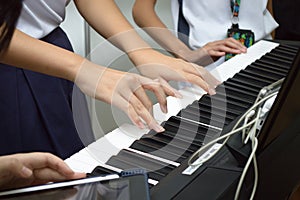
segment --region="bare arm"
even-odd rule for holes
[[[272,0],[268,0],[267,8],[269,12],[270,12],[273,17],[274,17],[273,8]],[[274,29],[274,32],[273,30],[271,34],[273,39],[275,38],[275,34],[276,32]]]
[[[150,48],[148,44],[144,42],[125,18],[113,0],[74,0],[79,11],[92,27],[100,34],[106,38],[115,45],[127,53],[129,57],[138,68],[142,74],[153,79],[158,79],[161,83],[166,84],[166,81],[174,80],[189,81],[201,87],[208,92],[213,90],[217,82],[208,72],[204,72],[199,66],[196,67],[189,64],[164,55]]]
[[[245,52],[245,48],[239,43],[231,38],[217,41],[213,41],[207,44],[201,49],[194,51],[191,50],[182,42],[170,31],[169,31],[165,25],[160,19],[155,11],[156,0],[136,0],[133,9],[133,16],[136,23],[141,27],[164,48],[176,56],[187,61],[192,62],[199,64],[207,63],[207,61],[203,61],[207,56],[216,57],[224,56],[226,52],[233,53],[241,53]]]
[[[273,7],[272,0],[268,0],[267,8],[272,15],[274,16],[273,13]]]
[[[64,78],[71,81],[75,81],[76,74],[80,66],[84,59],[82,57],[64,49],[55,46],[39,40],[33,38],[27,35],[20,31],[16,30],[14,34],[9,47],[2,57],[1,62],[26,69],[59,77]]]
[[[157,82],[138,75],[118,71],[106,68],[95,64],[88,61],[82,57],[74,53],[33,38],[17,30],[16,30],[9,47],[5,53],[1,56],[1,62],[12,65],[46,74],[63,78],[75,82],[84,93],[99,100],[115,105],[125,112],[137,127],[143,128],[144,126],[140,118],[144,120],[150,128],[158,132],[163,130],[153,118],[149,111],[152,106],[152,104],[144,90],[150,90],[155,93],[163,111],[167,112],[165,94],[174,96],[174,92],[167,88],[163,89],[161,85]]]
[[[165,49],[173,54],[178,57],[184,57],[183,53],[190,51],[190,49],[173,34],[172,33],[161,20],[158,16],[155,10],[156,0],[136,0],[132,11],[133,17],[137,25],[142,28]]]
[[[128,53],[138,49],[146,49],[150,48],[148,44],[133,30],[133,28],[123,15],[113,0],[75,0],[76,6],[81,14],[92,27],[101,35],[107,39],[119,48]]]

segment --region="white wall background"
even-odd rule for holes
[[[92,60],[95,55],[101,59],[101,53],[94,53],[99,51],[99,48],[102,48],[103,44],[106,41],[94,31],[91,28],[88,37],[85,37],[84,21],[76,9],[72,1],[67,8],[67,12],[66,19],[62,26],[67,33],[70,38],[72,44],[76,53],[85,56],[86,38],[90,37],[90,43],[89,45],[92,51]],[[112,114],[112,110],[111,106],[105,103],[98,101],[91,101],[91,111],[96,111],[92,113],[92,118],[96,136],[100,136],[104,133],[106,133],[117,128],[120,123]],[[163,21],[171,30],[173,26],[172,23],[170,7],[170,0],[158,0],[157,4],[156,9],[159,15]],[[115,1],[125,16],[134,27],[137,27],[134,22],[132,16],[131,11],[134,1],[135,0],[115,0]],[[134,67],[125,55],[115,60],[111,63],[110,67],[117,69],[127,71]],[[117,115],[119,116],[124,114],[118,112]],[[147,35],[141,32],[144,38]],[[101,128],[96,125],[98,121]],[[150,42],[147,38],[144,39]],[[116,109],[113,109],[114,114]]]
[[[76,8],[72,0],[67,7],[66,12],[66,16],[65,20],[61,25],[69,37],[75,52],[83,56],[85,56],[85,36],[84,31],[85,33],[84,26],[84,20],[79,13]]]

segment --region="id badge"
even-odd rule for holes
[[[234,27],[229,29],[228,28],[227,35],[228,37],[232,37],[237,40],[242,44],[248,48],[249,47],[253,45],[255,40],[254,35],[254,33],[250,30],[241,29]],[[230,59],[231,58],[235,56],[235,54],[227,53],[225,56],[225,61]]]

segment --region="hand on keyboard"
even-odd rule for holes
[[[68,165],[59,158],[49,153],[24,153],[22,154],[14,154],[0,157],[0,186],[1,190],[21,187],[39,184],[44,184],[50,182],[60,181],[72,179],[78,179],[86,177],[86,173],[76,173],[70,169]]]
[[[202,88],[210,94],[215,94],[215,88],[220,82],[204,68],[195,64],[189,63],[183,60],[164,55],[156,51],[146,49],[144,50],[139,50],[129,54],[130,57],[141,73],[141,74],[150,78],[155,79],[167,81],[178,81],[189,82],[198,86]]]
[[[196,64],[205,66],[210,64],[226,54],[227,53],[238,54],[247,52],[247,48],[238,41],[232,38],[227,38],[227,39],[210,42],[206,44],[201,48],[200,48],[193,50],[186,48],[180,52],[177,53],[180,58],[189,62],[196,63]]]
[[[215,60],[222,56],[225,56],[226,53],[238,54],[247,52],[247,48],[238,41],[232,38],[227,38],[227,39],[210,42],[203,46],[203,48],[207,53],[210,56]]]
[[[178,96],[176,91],[168,85],[162,85],[159,81],[150,79],[136,74],[118,71],[100,66],[85,60],[81,66],[76,78],[75,82],[84,93],[94,98],[116,106],[126,113],[134,124],[140,128],[144,128],[143,120],[147,124],[149,128],[154,130],[157,132],[165,131],[155,120],[152,115],[152,103],[144,90],[150,90],[155,94],[160,105],[162,111],[166,113],[167,111],[167,105],[166,96]]]

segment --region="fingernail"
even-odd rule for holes
[[[149,112],[153,117],[153,107],[150,107]]]
[[[73,177],[76,179],[79,178],[85,178],[87,176],[86,173],[83,173],[75,172]]]
[[[176,90],[174,92],[176,98],[178,98],[182,99],[183,97],[183,95],[181,93]]]
[[[28,177],[32,175],[32,170],[31,170],[28,168],[24,166],[23,166],[21,170],[22,175],[24,175],[24,177]]]
[[[162,111],[164,112],[162,113],[167,113],[167,106],[166,105],[162,105],[160,106]]]
[[[144,129],[145,127],[145,126],[142,122],[138,122],[137,125],[140,129]]]
[[[209,94],[211,95],[215,95],[216,93],[215,89],[209,89]]]
[[[159,133],[165,131],[165,129],[161,126],[159,124],[155,124],[154,126],[154,130]]]

